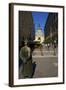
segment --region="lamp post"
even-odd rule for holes
[[[54,55],[56,55],[56,40],[54,40]]]

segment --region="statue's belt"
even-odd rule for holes
[[[24,64],[28,63],[28,61],[32,60],[29,58],[25,60],[27,61],[24,63],[23,61],[23,65]]]

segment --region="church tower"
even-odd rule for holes
[[[35,32],[35,41],[40,41],[40,43],[44,42],[44,33],[41,28],[40,26],[40,24]]]

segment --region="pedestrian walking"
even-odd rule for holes
[[[49,42],[47,45],[48,47],[48,51],[50,47],[50,46]]]

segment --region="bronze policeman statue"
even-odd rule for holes
[[[20,57],[23,62],[22,66],[23,64],[22,74],[24,78],[31,78],[32,76],[33,71],[32,62],[31,50],[30,47],[27,46],[27,41],[25,41],[25,45],[21,48],[20,53]]]

